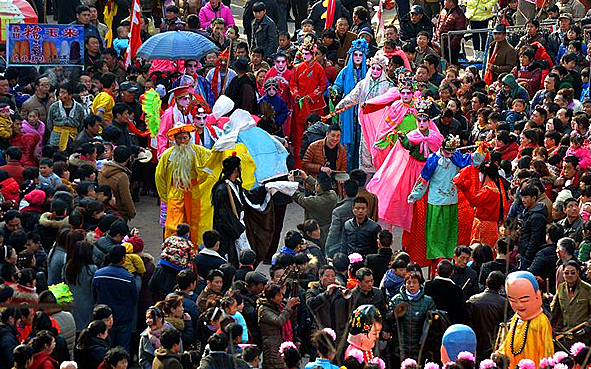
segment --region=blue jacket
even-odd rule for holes
[[[106,304],[113,310],[114,325],[122,325],[133,322],[133,313],[137,307],[137,290],[134,276],[125,269],[122,265],[110,264],[109,266],[99,269],[95,274],[92,282],[95,304]]]
[[[262,102],[266,102],[272,106],[275,112],[275,122],[282,128],[288,114],[288,109],[286,104],[281,97],[277,95],[271,96],[265,95],[260,98],[258,102],[260,107]]]

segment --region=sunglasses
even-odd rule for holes
[[[575,275],[578,273],[575,271],[565,271],[563,272],[565,276],[570,275]]]

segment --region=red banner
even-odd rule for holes
[[[133,3],[131,13],[130,39],[128,48],[126,53],[125,66],[126,68],[130,65],[132,60],[136,55],[137,51],[142,43],[140,35],[141,27],[141,9],[140,5],[139,0],[134,0]]]

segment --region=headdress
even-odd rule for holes
[[[167,135],[170,140],[174,140],[174,136],[179,133],[184,132],[191,133],[189,132],[194,132],[197,128],[193,125],[189,124],[185,124],[181,122],[176,122],[173,127],[167,133]]]
[[[445,137],[441,148],[447,151],[452,151],[459,147],[460,143],[459,137],[451,134],[450,134],[446,137]]]
[[[396,69],[393,76],[396,83],[399,83],[401,77],[411,75],[411,74],[410,70],[403,66],[401,66]]]
[[[408,74],[404,74],[399,76],[398,81],[398,87],[401,92],[404,89],[410,89],[414,93],[416,81],[414,77],[412,75]]]
[[[357,39],[352,42],[352,44],[347,53],[349,54],[353,54],[354,52],[359,51],[366,55],[367,55],[369,50],[369,46],[366,40],[364,39]]]
[[[388,58],[382,55],[375,55],[375,56],[371,58],[369,63],[371,67],[372,66],[375,64],[377,64],[383,68],[384,69],[386,68],[389,62]]]
[[[431,107],[431,101],[426,99],[420,99],[416,101],[415,106],[415,107],[417,111],[417,116],[422,115],[429,116],[429,112]]]
[[[373,305],[367,305],[362,305],[355,309],[351,315],[348,322],[350,334],[354,336],[358,334],[368,334],[371,330],[374,323],[381,323],[382,319],[382,316],[379,310]]]
[[[265,93],[270,87],[275,88],[275,90],[278,90],[278,83],[276,78],[272,77],[271,77],[264,82],[264,89]]]
[[[299,49],[300,53],[302,50],[306,50],[311,52],[315,54],[317,47],[316,43],[311,40],[304,40]]]
[[[520,369],[535,369],[536,367],[535,363],[532,360],[528,359],[523,359],[521,360],[520,360],[517,366]]]
[[[287,348],[292,348],[297,350],[297,348],[295,344],[293,342],[289,341],[285,341],[280,345],[279,352],[282,355]]]
[[[409,369],[413,368],[413,369],[418,367],[417,361],[411,358],[406,358],[401,364],[401,369]]]
[[[570,351],[571,355],[576,356],[578,355],[580,351],[584,349],[586,346],[584,343],[580,342],[576,342],[571,346]]]

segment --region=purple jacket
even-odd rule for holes
[[[203,7],[202,7],[199,13],[199,18],[202,29],[206,29],[214,19],[218,18],[222,18],[226,22],[226,26],[233,25],[235,24],[232,13],[229,7],[221,3],[216,11],[214,11],[210,2],[209,2]]]

